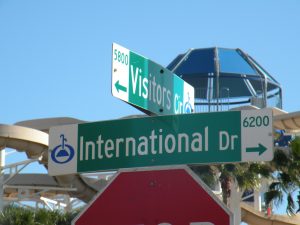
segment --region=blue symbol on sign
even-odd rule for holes
[[[60,135],[61,140],[61,144],[55,147],[52,152],[51,155],[52,160],[56,163],[63,164],[69,162],[73,158],[75,153],[74,149],[71,145],[64,143],[68,141],[67,140],[63,134]]]
[[[185,113],[192,113],[193,112],[193,108],[190,102],[190,98],[189,93],[187,93],[188,97],[188,101],[185,103],[184,108]]]

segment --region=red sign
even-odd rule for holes
[[[186,168],[127,172],[120,172],[110,183],[80,215],[74,220],[72,224],[79,225],[233,225],[233,214],[214,195],[201,180],[197,178],[192,171]]]

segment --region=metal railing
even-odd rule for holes
[[[210,90],[204,88],[202,89],[200,88],[195,90],[195,112],[211,112],[222,111],[226,111],[230,109],[230,92],[229,88],[222,88],[220,91],[220,96],[218,99],[213,97],[214,96],[210,93],[214,93]]]

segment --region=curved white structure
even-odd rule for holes
[[[6,148],[6,147],[15,149],[21,152],[25,152],[29,159],[36,159],[47,168],[48,158],[48,142],[49,136],[48,134],[50,127],[62,125],[81,123],[87,122],[77,119],[65,117],[61,118],[53,118],[32,120],[19,122],[14,125],[0,125],[0,150]],[[4,197],[9,197],[14,198],[18,194],[18,186],[22,186],[26,185],[34,191],[36,185],[44,185],[48,191],[42,196],[51,197],[51,194],[65,193],[67,192],[70,196],[75,197],[85,202],[90,201],[99,190],[106,185],[106,180],[101,180],[88,178],[78,174],[52,177],[46,174],[29,174],[24,176],[22,175],[16,177],[5,184],[5,188]],[[298,132],[300,129],[300,112],[288,113],[275,108],[273,110],[273,126],[277,129],[284,129],[290,132]],[[242,220],[251,224],[260,224],[271,220],[267,218],[263,215],[255,212],[252,208],[242,205]],[[298,224],[288,219],[281,221],[282,218],[272,217],[272,224]],[[248,109],[257,109],[249,107]]]
[[[242,220],[250,225],[299,225],[300,223],[300,217],[298,216],[291,217],[279,215],[274,215],[268,216],[261,212],[257,211],[256,211],[250,206],[245,203],[241,203],[241,207],[242,213],[241,218]]]
[[[58,118],[54,118],[36,119],[32,120],[22,121],[15,123],[15,125],[31,128],[46,132],[47,133],[49,132],[49,128],[55,126],[65,125],[70,124],[75,124],[84,123],[88,121],[79,120],[74,118],[66,117],[56,117]]]
[[[0,149],[7,147],[15,149],[19,151],[25,151],[29,159],[30,158],[37,158],[42,156],[44,152],[47,153],[48,145],[48,134],[44,132],[34,129],[19,126],[9,125],[0,125]]]
[[[49,136],[47,133],[31,128],[13,125],[0,125],[0,150],[6,147],[16,149],[17,151],[26,152],[28,159],[39,159],[39,162],[43,164],[47,169],[48,153],[48,142]],[[103,184],[99,184],[94,180],[84,178],[79,175],[69,175],[67,176],[60,176],[54,177],[57,183],[60,187],[69,188],[74,188],[69,192],[70,196],[75,197],[87,203],[96,193]],[[51,125],[60,125],[67,124],[75,122],[79,122],[79,120],[72,119],[68,118],[59,118],[57,119],[33,120],[29,122],[22,122],[22,123],[30,124],[34,127],[36,126],[43,129],[43,130],[48,131]],[[32,178],[32,182],[34,183],[34,179]]]
[[[288,113],[284,113],[274,116],[274,122],[273,120],[274,128],[279,129],[283,129],[289,132],[299,132],[300,130],[300,111],[296,111],[298,112]]]

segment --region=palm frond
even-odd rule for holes
[[[279,173],[279,177],[284,186],[289,186],[289,185],[292,181],[292,180],[290,175],[284,172],[280,172],[282,173]]]
[[[268,207],[273,200],[275,204],[276,205],[280,205],[278,204],[282,203],[283,199],[283,193],[281,191],[275,190],[271,190],[267,191],[264,195],[265,203]]]
[[[280,185],[282,184],[279,182],[272,182],[269,186],[269,190],[278,190]]]
[[[234,172],[236,169],[236,167],[238,164],[237,165],[233,164],[225,164],[224,167],[224,169],[230,173]]]
[[[288,193],[287,198],[287,206],[286,211],[288,215],[294,215],[295,213],[295,204],[291,193]]]
[[[261,176],[266,178],[270,177],[271,172],[272,174],[272,169],[270,165],[265,163],[251,163],[249,167],[249,171],[252,171],[253,173],[260,174]]]
[[[211,188],[214,188],[216,185],[218,181],[218,177],[216,176],[217,172],[218,172],[214,166],[210,166],[204,165],[202,166],[193,166],[189,167],[193,170],[194,173],[198,175],[205,184]]]
[[[297,209],[296,213],[300,212],[300,192],[298,192],[297,199],[298,207],[298,211]]]
[[[271,163],[272,166],[279,170],[283,170],[288,168],[290,162],[290,158],[289,158],[288,154],[283,151],[279,149],[276,149],[274,153],[274,155],[273,159]]]
[[[292,154],[293,154],[295,160],[300,160],[300,137],[296,137],[291,143]]]

